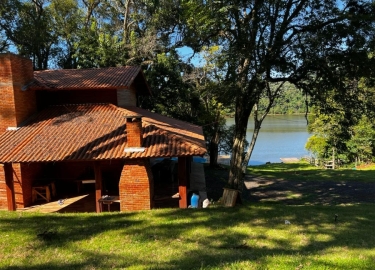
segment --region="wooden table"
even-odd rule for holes
[[[105,195],[107,196],[104,196],[100,199],[98,200],[100,207],[100,212],[102,212],[102,205],[105,204],[107,205],[109,213],[110,211],[110,205],[113,203],[120,203],[120,201],[119,196],[111,196]]]

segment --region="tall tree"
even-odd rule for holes
[[[78,0],[67,0],[63,1],[57,0],[51,0],[50,6],[52,19],[54,23],[56,33],[57,33],[59,50],[57,56],[56,54],[56,59],[51,59],[55,64],[57,66],[65,69],[74,68],[78,68],[77,59],[75,56],[76,52],[76,45],[79,39],[79,30],[83,28],[83,21],[84,23],[83,13],[79,6]]]
[[[199,67],[194,67],[193,71],[187,74],[184,74],[184,79],[189,82],[193,89],[199,94],[204,110],[199,117],[200,117],[200,124],[202,124],[205,137],[207,142],[207,146],[210,158],[210,167],[218,167],[218,158],[220,145],[223,135],[228,132],[225,126],[225,116],[232,111],[230,101],[223,93],[221,81],[223,80],[220,70],[220,63],[217,58],[217,54],[220,49],[216,46],[204,48],[201,53],[203,65]]]
[[[288,81],[312,95],[316,99],[323,99],[325,90],[337,88],[343,96],[346,92],[345,78],[358,77],[373,69],[369,62],[374,60],[368,57],[368,42],[374,28],[371,3],[364,1],[306,0],[296,1],[292,0],[274,1],[245,1],[241,0],[203,1],[183,1],[185,24],[183,29],[187,44],[196,50],[200,49],[202,45],[215,43],[220,46],[222,60],[225,64],[223,70],[228,91],[232,93],[235,106],[235,131],[230,170],[229,184],[236,188],[242,188],[243,173],[242,172],[244,144],[249,116],[262,95],[266,92],[268,83]]]
[[[49,59],[58,52],[55,46],[57,43],[57,37],[51,16],[50,8],[46,4],[47,1],[41,0],[31,0],[27,1],[15,0],[4,0],[0,8],[0,28],[6,33],[7,37],[13,44],[21,55],[31,58],[33,62],[34,68],[40,70],[48,68]]]

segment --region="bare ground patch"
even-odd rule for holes
[[[277,202],[292,205],[308,205],[321,204],[330,205],[356,203],[375,203],[375,183],[367,183],[352,181],[350,179],[338,181],[302,181],[279,179],[272,179],[251,175],[246,175],[245,182],[245,186],[242,192],[241,196],[243,200],[253,202]],[[208,197],[217,200],[221,197],[223,192],[222,188],[226,185],[226,179],[228,179],[229,172],[225,169],[215,169],[206,174],[206,182]]]

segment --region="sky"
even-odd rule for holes
[[[192,49],[189,47],[185,46],[177,49],[177,52],[184,61],[188,61],[188,60],[194,53]],[[197,52],[191,60],[191,63],[195,66],[202,66],[204,65],[204,61],[200,54],[198,53]]]

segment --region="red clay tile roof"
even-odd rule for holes
[[[0,163],[15,162],[43,162],[72,160],[102,160],[132,158],[167,157],[202,155],[206,152],[205,143],[201,127],[196,126],[177,120],[158,115],[139,108],[132,108],[122,109],[110,104],[88,104],[84,105],[73,105],[53,106],[31,117],[25,125],[16,130],[9,130],[0,136]],[[127,145],[126,140],[126,116],[137,114],[143,115],[142,119],[144,152],[127,153],[124,150]]]
[[[143,86],[139,88],[148,94],[150,91],[140,67],[125,66],[123,67],[115,67],[95,69],[74,69],[54,70],[34,71],[34,81],[26,87],[33,89],[73,90],[76,89],[108,89],[129,88],[135,80]]]

